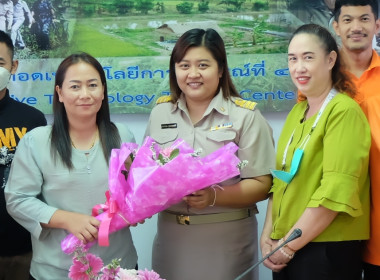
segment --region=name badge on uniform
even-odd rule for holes
[[[170,123],[166,124],[161,124],[161,129],[164,129],[177,128],[177,123]]]
[[[211,131],[215,131],[220,129],[229,128],[230,128],[234,125],[231,123],[224,123],[226,124],[222,124],[215,126],[211,127],[210,129]]]

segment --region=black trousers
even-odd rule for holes
[[[342,241],[340,242],[312,242],[307,245],[296,253],[294,257],[283,270],[278,273],[273,272],[273,280],[361,280],[362,271],[361,250],[361,241]]]
[[[363,263],[364,276],[364,280],[379,280],[380,278],[380,266],[375,265],[367,263]]]

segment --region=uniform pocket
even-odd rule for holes
[[[179,131],[170,129],[171,130],[166,130],[165,132],[161,132],[151,137],[158,143],[158,144],[162,146],[166,144],[170,144],[177,140],[178,136],[178,132]]]
[[[207,134],[207,138],[215,142],[222,143],[224,145],[231,142],[235,142],[236,134],[237,133],[233,130],[218,130],[214,131],[209,131]]]

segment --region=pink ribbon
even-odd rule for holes
[[[109,246],[109,230],[110,224],[114,216],[118,211],[118,206],[116,202],[110,195],[109,191],[105,191],[107,192],[105,194],[107,199],[106,204],[99,204],[93,207],[92,212],[92,216],[96,216],[104,212],[107,212],[107,214],[101,222],[98,232],[98,242],[99,246]]]

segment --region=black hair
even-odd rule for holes
[[[226,50],[223,40],[217,32],[213,29],[199,29],[195,28],[187,31],[179,38],[173,49],[170,60],[169,71],[170,85],[172,101],[174,104],[178,99],[182,92],[178,85],[175,70],[175,64],[181,61],[191,47],[204,47],[208,49],[218,64],[218,68],[222,75],[219,81],[219,85],[215,95],[222,89],[223,97],[227,99],[232,96],[240,97],[233,83],[228,70]]]
[[[68,120],[64,104],[59,101],[58,93],[56,89],[57,85],[60,89],[64,81],[67,70],[71,66],[78,63],[86,63],[94,67],[100,75],[101,81],[104,88],[104,97],[99,111],[97,112],[96,121],[99,131],[99,137],[102,147],[104,156],[107,162],[113,148],[119,148],[121,143],[121,139],[118,131],[115,125],[111,122],[110,117],[106,79],[103,68],[99,62],[92,56],[86,53],[80,53],[76,54],[72,54],[63,60],[56,71],[53,102],[53,111],[54,121],[52,126],[51,139],[51,151],[54,158],[57,159],[57,154],[64,164],[70,169],[73,167],[71,157],[72,147],[69,132],[69,127]]]
[[[11,57],[12,62],[13,61],[14,53],[14,46],[12,41],[9,35],[3,31],[1,29],[0,32],[0,43],[4,43],[7,47]]]
[[[316,36],[324,48],[326,54],[330,54],[333,50],[337,55],[335,63],[331,71],[331,76],[333,87],[340,92],[344,92],[348,94],[352,97],[355,95],[355,86],[352,82],[347,73],[343,68],[338,48],[336,41],[330,32],[325,28],[319,25],[315,24],[306,24],[299,27],[292,35],[289,42],[298,34],[310,34]]]
[[[335,21],[338,21],[341,11],[341,7],[344,6],[365,6],[369,5],[371,8],[373,13],[376,20],[378,19],[378,1],[376,0],[336,0],[334,10],[333,12]]]

